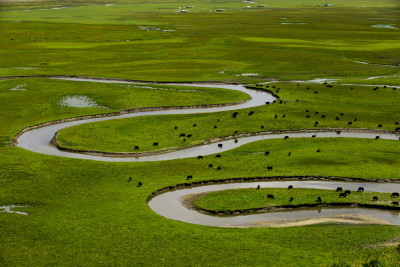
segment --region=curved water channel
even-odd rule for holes
[[[99,156],[62,151],[49,145],[51,140],[59,130],[72,126],[90,122],[132,117],[175,114],[187,114],[217,112],[231,110],[236,110],[265,105],[265,102],[273,102],[276,98],[267,92],[248,89],[242,85],[220,84],[206,84],[182,83],[178,84],[168,83],[168,85],[200,87],[211,87],[235,90],[247,93],[252,98],[245,103],[227,106],[218,107],[181,109],[173,108],[166,110],[130,113],[116,116],[94,118],[72,121],[46,126],[28,131],[20,135],[17,139],[18,146],[34,152],[50,155],[66,157],[101,161],[124,162],[160,161],[209,155],[233,149],[245,144],[261,140],[289,137],[330,137],[373,138],[379,135],[381,139],[399,140],[400,133],[389,133],[382,131],[353,130],[349,129],[341,131],[338,135],[337,131],[315,131],[284,133],[268,133],[252,136],[235,138],[239,141],[229,140],[218,142],[218,144],[224,144],[222,148],[215,143],[199,146],[186,148],[181,150],[155,155],[136,157],[115,157]],[[183,207],[180,199],[183,195],[196,193],[234,188],[253,187],[259,184],[264,187],[286,187],[290,183],[297,187],[318,188],[329,188],[334,189],[338,186],[353,189],[360,185],[366,187],[366,191],[387,192],[400,191],[400,184],[393,184],[359,183],[350,185],[337,182],[321,182],[289,181],[291,182],[266,182],[229,184],[205,186],[188,189],[183,189],[158,195],[149,202],[149,206],[156,212],[164,217],[191,223],[215,226],[247,225],[256,221],[298,219],[316,217],[324,217],[339,214],[357,213],[376,217],[394,224],[399,224],[399,212],[375,209],[355,208],[329,208],[300,210],[231,217],[216,217],[198,213]],[[82,78],[58,78],[69,80],[93,82],[138,84],[136,82]]]

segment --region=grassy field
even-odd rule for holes
[[[200,209],[219,212],[249,209],[264,208],[262,207],[272,208],[277,206],[313,204],[318,204],[317,200],[319,196],[322,200],[321,205],[340,203],[350,203],[369,204],[387,206],[392,206],[391,202],[397,200],[391,197],[391,193],[363,192],[354,191],[345,198],[340,198],[339,193],[333,190],[304,189],[296,188],[289,190],[285,188],[261,188],[259,189],[247,189],[227,190],[208,193],[196,199],[193,204]],[[267,198],[271,193],[276,199],[271,199]],[[374,196],[378,196],[378,201],[373,201]],[[291,196],[293,200],[289,202]]]
[[[146,203],[148,196],[157,189],[185,182],[186,175],[193,175],[193,181],[242,177],[310,175],[355,177],[363,180],[380,179],[399,179],[400,142],[396,141],[341,139],[293,139],[256,142],[222,153],[222,157],[206,156],[203,160],[189,159],[142,163],[110,163],[42,155],[8,145],[14,135],[27,126],[58,119],[112,112],[143,106],[184,105],[238,101],[246,98],[241,94],[219,90],[183,92],[170,87],[152,86],[168,90],[146,90],[142,88],[104,84],[60,81],[40,78],[0,80],[0,205],[22,204],[29,216],[0,212],[0,266],[113,266],[117,265],[128,266],[362,266],[367,263],[371,266],[398,266],[400,228],[395,226],[326,224],[302,227],[284,228],[234,229],[193,225],[164,218],[153,212]],[[345,83],[386,83],[399,86],[399,2],[392,0],[376,0],[335,1],[331,7],[317,7],[317,2],[309,0],[271,1],[252,4],[235,1],[189,1],[184,4],[171,1],[113,1],[114,6],[106,6],[110,1],[0,1],[0,77],[43,75],[75,75],[155,81],[210,81],[250,83],[280,80],[323,78],[336,78]],[[251,118],[242,112],[234,122],[227,113],[143,118],[133,120],[115,121],[100,132],[97,124],[82,126],[78,131],[88,131],[96,141],[91,143],[81,136],[76,140],[65,130],[69,142],[110,151],[122,149],[101,136],[112,136],[124,143],[124,134],[136,139],[140,131],[147,130],[149,141],[157,137],[163,147],[176,147],[176,136],[171,133],[170,126],[177,124],[184,129],[196,122],[201,126],[193,136],[195,142],[229,134],[236,128],[240,133],[266,130],[314,128],[314,121],[319,121],[319,128],[348,127],[347,122],[353,120],[353,127],[393,129],[398,118],[399,90],[361,87],[312,85],[308,91],[305,85],[282,84],[279,96],[288,102],[256,108]],[[87,95],[101,107],[78,108],[57,106],[59,99],[69,95]],[[219,118],[223,119],[215,132],[207,129]],[[223,167],[221,171],[206,168],[210,163]],[[178,13],[180,7],[193,6],[188,13]],[[344,113],[338,122],[334,119],[340,111]],[[274,166],[273,171],[267,172],[266,166]],[[310,119],[306,118],[306,109],[310,109]],[[263,156],[266,149],[271,152],[269,157]],[[163,128],[163,136],[154,133]],[[135,187],[138,181],[143,183],[143,187]],[[214,12],[218,7],[227,11]],[[9,91],[14,88],[27,91]]]
[[[133,152],[133,145],[139,145],[141,151],[149,151],[185,147],[198,144],[216,137],[225,137],[231,135],[236,131],[240,133],[257,132],[268,130],[286,130],[336,128],[363,128],[395,130],[400,122],[399,114],[400,90],[394,90],[390,87],[373,90],[374,87],[348,86],[336,86],[330,87],[318,84],[303,84],[299,85],[286,83],[280,84],[274,83],[274,85],[264,85],[260,88],[271,90],[278,95],[286,104],[276,103],[240,111],[236,119],[232,118],[232,111],[205,114],[157,116],[124,119],[93,123],[76,126],[60,131],[58,137],[60,147],[83,150],[92,150],[112,152]],[[193,134],[185,143],[179,133]],[[159,142],[159,147],[152,147],[153,142]],[[256,112],[251,116],[247,116],[250,110]],[[382,128],[378,128],[378,124],[382,124]],[[178,131],[173,127],[178,125]],[[317,120],[318,125],[314,126]],[[349,126],[348,122],[353,122]],[[198,127],[193,127],[194,123]]]

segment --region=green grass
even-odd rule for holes
[[[73,149],[115,152],[133,152],[133,146],[138,145],[141,151],[151,151],[192,146],[217,137],[224,137],[232,135],[235,131],[239,133],[258,132],[270,130],[287,130],[337,128],[361,128],[378,129],[378,124],[382,124],[382,129],[393,130],[400,126],[395,124],[400,121],[397,114],[399,113],[400,91],[392,88],[384,88],[374,91],[373,87],[341,86],[334,85],[331,89],[325,85],[305,84],[298,86],[294,84],[274,84],[275,87],[280,89],[278,94],[287,104],[272,104],[240,111],[237,119],[231,117],[232,111],[204,114],[155,116],[123,119],[79,125],[59,131],[58,140],[61,147]],[[184,142],[182,137],[178,137],[182,133],[194,135]],[[261,88],[277,91],[269,85],[265,85]],[[251,117],[247,115],[250,110],[256,111]],[[153,142],[159,142],[159,147],[152,147]],[[315,121],[319,121],[318,125],[314,127]],[[194,123],[198,127],[193,127]],[[352,125],[347,124],[351,121]]]
[[[220,212],[249,209],[254,209],[266,207],[271,208],[279,206],[318,204],[317,200],[320,196],[322,200],[321,205],[341,203],[350,203],[369,204],[387,206],[392,206],[391,202],[397,200],[390,197],[392,193],[362,192],[363,193],[354,191],[345,198],[340,198],[339,193],[333,190],[305,189],[295,188],[291,190],[284,188],[262,188],[260,189],[243,189],[227,190],[208,193],[196,199],[193,203],[196,207],[204,210]],[[272,194],[276,199],[268,199],[267,196]],[[372,201],[374,196],[378,196],[378,201]],[[293,197],[293,201],[289,203],[290,197]]]
[[[167,219],[155,214],[146,203],[147,196],[158,189],[185,182],[186,176],[192,174],[194,181],[256,176],[315,175],[359,177],[365,179],[399,179],[399,142],[382,140],[324,139],[294,139],[257,142],[223,153],[219,160],[207,155],[204,160],[190,159],[142,163],[111,163],[72,159],[43,155],[8,146],[12,137],[23,128],[34,124],[65,118],[111,112],[142,106],[191,104],[237,100],[243,96],[224,92],[224,101],[217,91],[187,96],[184,92],[162,91],[143,91],[126,86],[33,79],[0,81],[0,206],[21,203],[30,216],[0,213],[0,266],[97,266],[101,265],[144,266],[180,265],[189,266],[361,266],[363,262],[376,260],[382,266],[398,266],[399,256],[395,246],[385,247],[386,242],[400,239],[400,228],[395,226],[322,225],[277,229],[232,229],[194,225]],[[309,0],[268,1],[265,9],[245,8],[250,4],[237,1],[190,1],[185,4],[194,6],[190,13],[177,13],[177,8],[183,4],[171,1],[146,2],[118,0],[115,6],[104,7],[109,1],[70,1],[0,2],[0,77],[36,75],[75,75],[155,81],[213,81],[251,83],[278,80],[325,78],[339,78],[350,82],[367,83],[370,76],[385,76],[372,82],[399,85],[398,70],[399,49],[396,44],[398,29],[372,28],[377,24],[396,24],[399,17],[398,1],[393,0],[361,0],[351,1],[337,0],[331,8],[316,8],[317,2]],[[154,137],[163,138],[162,145],[174,146],[173,142],[164,144],[172,133],[165,131],[166,137],[154,136],[153,131],[179,124],[180,129],[189,130],[193,120],[200,124],[197,141],[226,135],[229,127],[244,131],[259,131],[262,124],[267,129],[313,127],[314,120],[319,120],[321,127],[347,127],[346,122],[357,116],[359,123],[352,126],[374,128],[381,122],[385,129],[394,129],[393,121],[398,120],[398,91],[382,90],[375,91],[362,87],[349,88],[336,86],[330,91],[322,86],[312,85],[319,93],[282,85],[280,96],[284,99],[300,99],[306,102],[291,102],[257,108],[254,117],[239,116],[235,126],[228,113],[138,119],[136,131],[147,129],[151,142]],[[98,103],[112,109],[60,107],[56,105],[60,97],[71,94],[88,95]],[[308,122],[305,117],[305,109],[333,114],[344,112],[344,117],[338,123],[328,116],[324,124],[315,113]],[[205,134],[206,127],[214,125],[216,116],[224,116],[224,126]],[[8,91],[13,87],[27,82],[27,91]],[[223,168],[219,172],[206,168],[210,162]],[[275,119],[271,116],[285,112],[287,120]],[[226,12],[208,12],[210,8],[227,8]],[[236,76],[244,73],[259,73],[257,77]],[[63,5],[75,7],[57,10],[49,9]],[[273,172],[267,172],[265,166],[274,165]],[[268,158],[262,154],[267,150],[272,151]],[[369,65],[358,63],[353,60],[374,63]],[[138,181],[143,181],[143,187],[135,187]],[[123,131],[115,131],[119,140]],[[265,38],[279,42],[264,42]]]
[[[45,79],[35,79],[13,79],[0,81],[0,98],[8,105],[1,105],[0,109],[2,113],[0,129],[2,130],[2,134],[11,137],[28,125],[33,125],[48,121],[78,116],[79,115],[91,115],[95,114],[117,112],[123,110],[136,108],[149,107],[179,106],[213,104],[220,104],[241,101],[249,98],[246,94],[232,90],[205,88],[196,88],[185,86],[180,86],[137,84],[113,84],[69,81]],[[59,106],[58,103],[63,96],[68,96],[85,95],[89,97],[102,107],[93,107],[83,108]],[[9,90],[17,87],[19,85],[25,85],[20,88],[27,90],[19,91],[15,91]],[[13,117],[13,122],[11,125],[6,121]],[[29,103],[34,103],[31,107]]]

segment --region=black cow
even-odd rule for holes
[[[196,127],[197,125],[198,124],[193,124],[193,127]]]
[[[313,138],[317,137],[315,136],[317,135],[312,135]]]
[[[359,187],[357,191],[358,192],[364,192],[364,188],[363,187]]]
[[[188,134],[187,136],[188,138],[192,137],[192,134]]]
[[[339,195],[340,199],[342,197],[346,198],[347,196],[347,194],[345,193],[340,193]]]
[[[382,126],[382,124],[378,124],[378,127],[381,128]]]
[[[319,152],[318,153],[322,150],[319,149],[315,152]]]
[[[378,201],[378,197],[377,196],[373,196],[372,202],[373,201]]]
[[[209,163],[208,168],[213,168],[213,164],[210,164]]]
[[[284,139],[288,139],[289,137],[290,136],[285,136]]]
[[[394,201],[390,203],[395,206],[399,206],[399,202],[398,201]]]
[[[391,194],[391,198],[399,197],[399,193],[398,192],[394,192]]]
[[[129,183],[132,179],[133,178],[129,177],[128,181]]]
[[[257,188],[258,191],[260,189],[260,185],[258,185]]]
[[[178,136],[181,137],[185,137],[187,135],[184,133],[182,133]]]
[[[336,117],[335,120],[340,120],[339,117]]]
[[[237,143],[238,143],[238,139],[235,139],[234,142]]]
[[[349,190],[345,190],[345,192],[344,193],[348,195],[352,194],[351,193],[351,191]]]
[[[139,150],[139,146],[136,146],[135,145],[134,150]]]
[[[137,187],[141,187],[142,186],[142,182],[139,181]]]
[[[265,152],[265,156],[267,156],[271,153],[268,151],[267,151]]]
[[[321,203],[322,201],[321,197],[319,196],[318,195],[317,202]]]
[[[343,190],[342,187],[337,187],[336,192],[341,192]]]
[[[200,155],[196,158],[198,159],[202,159],[205,158],[201,155]]]
[[[277,118],[279,116],[275,115],[274,118]]]
[[[250,116],[254,114],[254,111],[251,111],[247,114]]]
[[[293,200],[293,197],[290,197],[289,203],[290,202],[294,201]]]
[[[223,144],[218,144],[218,147],[221,148],[223,147]]]
[[[154,141],[153,146],[158,146],[158,142],[155,142]]]
[[[348,122],[348,125],[352,125],[352,122]]]
[[[266,198],[271,199],[275,199],[273,195],[271,194],[270,194],[266,196],[268,197]]]
[[[176,125],[174,128],[175,130],[179,128],[177,127]]]
[[[218,154],[214,157],[219,158],[221,158],[221,156],[222,155]]]
[[[288,152],[288,156],[291,156],[291,152]]]
[[[222,169],[221,166],[218,166],[217,169],[217,171]]]
[[[376,136],[375,139],[376,140],[380,139],[380,136]]]
[[[338,134],[340,134],[342,132],[339,130],[335,132]]]
[[[268,171],[272,171],[273,169],[273,167],[272,166],[268,166],[267,169]]]
[[[289,184],[288,189],[293,189],[293,185],[290,185]]]
[[[186,180],[190,180],[194,178],[192,177],[194,176],[190,175],[188,176],[187,176]]]
[[[216,127],[218,126],[214,126],[214,129],[218,128]]]

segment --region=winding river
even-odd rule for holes
[[[241,85],[219,84],[204,84],[184,83],[178,84],[168,83],[168,85],[200,87],[211,87],[235,90],[247,93],[252,98],[244,103],[227,106],[203,108],[173,108],[166,110],[161,110],[123,114],[116,116],[93,118],[71,121],[45,126],[27,131],[18,136],[17,141],[18,146],[34,152],[50,155],[100,161],[125,162],[154,161],[160,161],[209,155],[230,150],[245,144],[261,140],[283,138],[287,136],[293,138],[317,136],[317,138],[330,137],[373,138],[378,136],[382,139],[398,140],[400,134],[374,130],[343,130],[339,133],[334,130],[286,132],[280,133],[264,133],[259,135],[236,138],[238,143],[234,139],[217,142],[224,145],[221,149],[216,143],[187,148],[180,150],[161,154],[138,157],[115,157],[99,156],[61,151],[49,144],[52,139],[59,130],[72,126],[90,122],[132,117],[174,114],[186,114],[203,113],[236,110],[265,105],[265,102],[273,102],[276,98],[267,92],[248,89]],[[384,210],[360,208],[331,208],[313,209],[266,213],[261,214],[229,217],[218,217],[202,214],[188,209],[183,206],[180,200],[182,196],[189,194],[235,188],[254,187],[259,184],[263,187],[287,187],[288,183],[292,184],[297,187],[334,189],[339,186],[353,190],[363,185],[368,191],[383,192],[400,191],[400,184],[392,183],[354,183],[332,182],[300,181],[280,182],[267,182],[245,183],[225,184],[197,187],[173,191],[158,195],[149,202],[149,206],[156,212],[164,217],[189,223],[216,226],[229,226],[248,225],[255,222],[269,220],[277,220],[298,219],[314,217],[323,217],[340,214],[362,214],[379,218],[393,224],[400,225],[399,212]],[[93,82],[138,84],[136,82],[102,79],[76,78],[56,78],[60,79]]]

